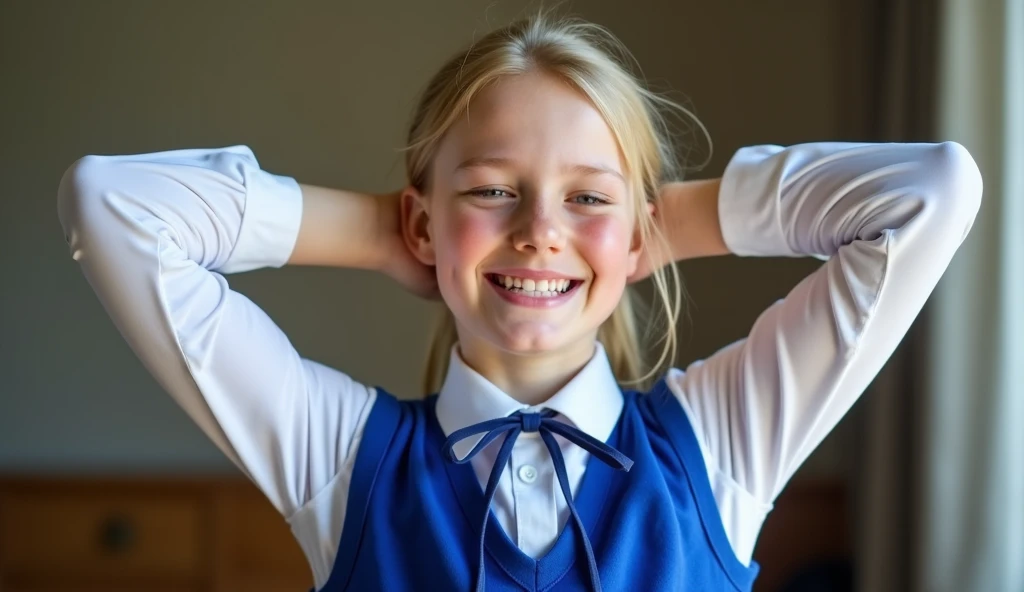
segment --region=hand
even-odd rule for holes
[[[437,282],[435,267],[426,265],[420,262],[409,249],[402,236],[400,204],[400,191],[378,197],[380,206],[378,244],[379,249],[378,270],[390,276],[412,293],[427,299],[440,299],[440,294]]]
[[[660,241],[652,240],[646,244],[636,271],[627,279],[631,283],[644,279],[656,270],[673,261],[730,254],[722,233],[718,209],[718,195],[720,190],[721,178],[710,179],[667,183],[662,186],[657,208],[652,207],[651,212],[656,224],[666,238],[668,246],[661,246]]]
[[[671,244],[666,244],[652,236],[645,244],[639,258],[636,271],[626,279],[628,283],[635,283],[647,278],[655,271],[674,261],[674,256],[669,248]],[[652,204],[647,205],[656,226],[660,229],[664,237],[670,241],[671,237],[659,210]]]

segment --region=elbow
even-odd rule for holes
[[[72,212],[73,208],[89,195],[95,193],[97,173],[100,166],[101,157],[89,155],[78,159],[66,170],[62,176],[58,188],[57,197],[58,215],[63,223],[67,214]]]
[[[947,212],[950,221],[962,242],[969,232],[980,209],[983,191],[983,181],[979,167],[967,148],[956,142],[948,141],[937,145],[934,166],[934,191],[941,199],[940,207]]]
[[[66,242],[74,248],[82,232],[87,231],[90,213],[97,210],[96,206],[104,192],[104,175],[103,170],[106,166],[103,162],[103,157],[89,155],[76,160],[63,174],[57,190],[57,208],[58,218],[63,229]]]

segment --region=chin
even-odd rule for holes
[[[518,335],[514,336],[505,336],[500,338],[500,342],[496,344],[499,348],[511,353],[522,354],[538,354],[559,350],[564,344],[564,340],[560,339],[555,339],[551,336],[537,336]]]
[[[516,327],[518,328],[495,331],[492,335],[496,338],[494,342],[500,349],[511,353],[527,355],[532,354],[539,354],[558,351],[563,349],[575,341],[574,337],[568,330],[548,327],[543,329],[532,327]]]

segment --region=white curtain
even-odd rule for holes
[[[920,468],[922,484],[918,523],[915,588],[927,592],[1024,592],[1024,0],[945,0],[940,21],[937,120],[939,137],[958,141],[968,148],[981,168],[985,187],[982,206],[972,231],[934,294],[926,349],[929,394],[923,411],[924,447]]]

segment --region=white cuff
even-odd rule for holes
[[[288,261],[294,248],[299,232],[303,208],[301,188],[294,178],[273,174],[256,168],[245,172],[246,200],[241,229],[232,253],[220,271],[227,273],[243,272],[265,267],[281,267]]]
[[[784,167],[774,166],[777,161],[771,158],[785,149],[781,146],[771,145],[744,147],[735,153],[726,167],[720,187],[718,206],[722,233],[726,245],[732,253],[742,256],[800,256],[788,246],[780,221],[781,178],[786,172]]]

